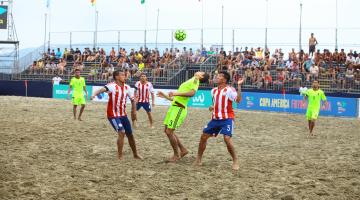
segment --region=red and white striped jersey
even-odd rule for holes
[[[130,100],[134,100],[134,95],[129,85],[125,84],[124,86],[120,86],[118,85],[114,82],[107,84],[105,87],[107,90],[109,97],[107,108],[107,117],[110,118],[123,117],[127,115],[126,110],[126,103],[128,97]]]
[[[137,91],[136,90],[136,95],[138,98],[138,102],[147,103],[149,103],[150,99],[150,94],[155,92],[152,84],[149,82],[145,82],[147,83],[143,84],[139,81],[135,83],[135,87]]]
[[[223,119],[234,119],[234,113],[232,105],[232,102],[236,100],[237,96],[237,93],[234,87],[227,86],[221,90],[217,87],[212,89],[211,93],[213,101],[213,107],[214,107],[212,115],[212,119],[220,120]]]

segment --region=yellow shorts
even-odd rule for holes
[[[307,120],[315,120],[317,119],[319,115],[319,111],[318,110],[308,109],[306,113],[306,116]]]
[[[85,105],[86,103],[85,97],[72,97],[72,104],[75,105]]]

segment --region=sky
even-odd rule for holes
[[[70,44],[70,31],[73,31],[71,38],[72,44],[85,43],[91,44],[93,40],[93,32],[95,28],[95,7],[99,12],[98,29],[98,43],[118,43],[118,30],[120,30],[120,43],[144,43],[144,28],[148,29],[147,36],[147,43],[154,43],[156,39],[157,10],[159,9],[159,26],[158,43],[171,43],[172,37],[172,30],[185,29],[187,33],[186,42],[200,45],[201,37],[202,5],[204,9],[204,42],[207,47],[213,44],[221,44],[222,38],[221,30],[222,22],[222,5],[224,9],[224,28],[223,41],[230,49],[233,40],[236,46],[254,46],[264,44],[265,40],[265,28],[268,23],[268,42],[270,47],[285,46],[298,47],[299,37],[300,1],[303,5],[302,20],[302,42],[306,45],[310,33],[314,32],[320,44],[324,46],[333,48],[335,44],[336,10],[336,0],[267,0],[251,0],[196,0],[146,0],[145,4],[141,5],[140,0],[97,0],[96,7],[92,6],[89,0],[51,0],[50,8],[46,8],[46,0],[14,0],[13,9],[14,20],[21,49],[40,46],[44,43],[45,13],[49,16],[47,29],[50,25],[51,32],[64,32],[51,34],[51,44]],[[360,0],[338,0],[338,39],[339,47],[354,48],[359,46],[360,24],[355,16],[360,6]],[[0,30],[0,39],[5,40],[7,34],[6,30]],[[266,18],[266,5],[268,5],[268,18]]]

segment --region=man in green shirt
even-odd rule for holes
[[[75,71],[75,77],[72,78],[69,85],[68,94],[68,100],[70,97],[70,93],[72,89],[73,91],[72,97],[73,111],[74,118],[76,121],[77,106],[81,105],[81,107],[79,115],[77,119],[80,121],[82,121],[81,116],[84,110],[86,102],[85,99],[83,92],[84,91],[86,95],[86,100],[88,97],[88,93],[86,89],[86,85],[85,80],[83,77],[80,77],[80,71],[81,70],[77,69]]]
[[[309,131],[310,136],[314,136],[313,131],[314,125],[315,127],[315,122],[318,117],[320,110],[321,105],[321,101],[324,101],[325,105],[327,105],[327,101],[326,97],[324,93],[319,87],[319,83],[318,81],[314,81],[312,85],[312,89],[307,90],[303,92],[304,98],[304,100],[308,100],[308,106],[306,114],[306,117],[308,121],[308,125]]]
[[[168,111],[164,121],[165,128],[165,132],[168,138],[173,149],[174,155],[168,160],[171,162],[175,162],[186,155],[188,152],[186,148],[182,144],[178,136],[174,132],[184,121],[186,117],[187,113],[187,105],[191,97],[195,95],[195,94],[198,89],[200,83],[204,83],[208,81],[209,77],[208,73],[202,72],[196,72],[194,77],[181,84],[176,92],[170,92],[166,94],[160,91],[157,93],[158,97],[166,99],[172,101],[171,105]]]

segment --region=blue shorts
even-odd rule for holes
[[[233,130],[234,126],[234,122],[233,119],[229,119],[219,120],[212,119],[203,130],[204,133],[213,135],[218,136],[216,135],[220,134],[226,135],[232,137]]]
[[[144,108],[145,111],[147,112],[151,112],[151,108],[150,103],[146,102],[148,103],[142,102],[138,102],[136,106],[136,110],[138,111],[141,107]]]
[[[108,118],[109,121],[112,126],[117,133],[124,132],[125,130],[125,134],[130,135],[132,134],[132,130],[130,122],[127,117],[127,116],[123,117],[113,118]]]

